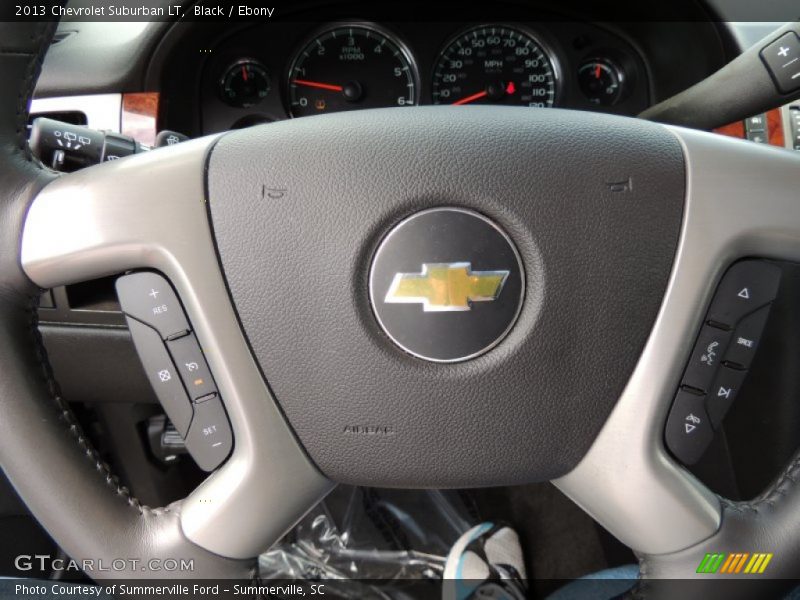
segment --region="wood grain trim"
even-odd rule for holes
[[[733,137],[744,139],[745,137],[745,130],[743,121],[738,121],[713,130],[715,134],[716,133]]]
[[[153,145],[158,131],[158,122],[159,94],[155,92],[145,93],[127,93],[122,95],[121,133],[134,138],[141,143],[148,145]]]
[[[775,109],[767,113],[768,139],[770,144],[783,147],[785,146],[785,140],[783,122],[782,113],[780,109]]]
[[[770,145],[784,147],[785,142],[782,115],[780,109],[774,109],[767,112],[767,121],[768,141]],[[733,137],[744,139],[746,138],[744,122],[740,121],[712,130],[716,133]]]

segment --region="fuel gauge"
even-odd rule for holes
[[[615,104],[622,98],[624,90],[624,73],[615,63],[607,59],[591,59],[581,64],[578,71],[578,77],[580,88],[590,103],[603,106],[610,106]]]

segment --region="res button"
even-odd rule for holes
[[[163,340],[186,334],[190,329],[186,317],[176,295],[168,281],[160,275],[150,272],[142,272],[120,277],[116,282],[117,295],[124,313],[156,329]]]

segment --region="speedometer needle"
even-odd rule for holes
[[[505,86],[502,82],[493,82],[487,85],[486,89],[482,91],[461,99],[453,103],[453,105],[462,105],[470,103],[488,96],[490,101],[496,102],[501,100],[506,95],[511,95],[515,94],[517,90],[513,81],[509,81]]]
[[[323,83],[312,81],[296,79],[291,82],[295,84],[308,87],[321,89],[339,92],[343,92],[343,86],[336,85]]]
[[[453,103],[453,105],[462,105],[467,104],[485,97],[489,94],[486,90],[482,91],[474,94],[461,99]]]

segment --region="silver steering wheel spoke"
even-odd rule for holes
[[[250,352],[231,303],[218,262],[207,211],[204,175],[205,160],[216,138],[204,138],[171,148],[96,167],[62,177],[46,187],[33,203],[25,221],[21,252],[24,271],[39,287],[49,288],[141,268],[158,270],[170,280],[178,292],[219,387],[234,432],[234,449],[229,459],[181,503],[181,526],[186,537],[197,545],[224,557],[249,558],[268,548],[330,490],[333,484],[319,473],[306,456],[273,399]]]
[[[710,299],[723,273],[735,260],[749,256],[795,261],[800,258],[800,156],[789,151],[681,128],[670,128],[681,142],[686,156],[687,197],[680,240],[672,273],[656,323],[630,381],[593,445],[577,467],[554,483],[625,544],[644,554],[665,554],[687,548],[713,535],[721,524],[721,509],[718,497],[672,459],[664,448],[664,429],[668,412]]]

